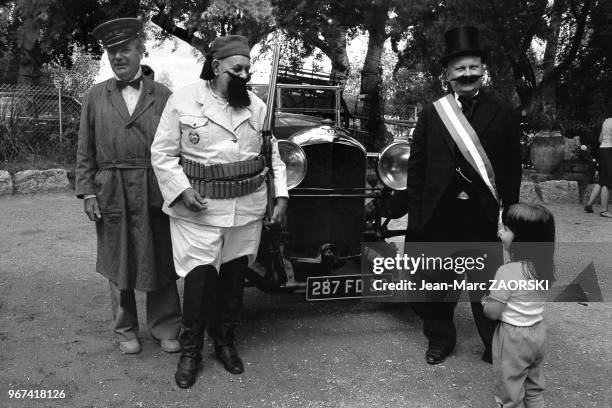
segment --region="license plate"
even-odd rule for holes
[[[383,275],[374,275],[370,276],[356,275],[320,276],[307,278],[306,297],[308,301],[341,299],[352,299],[366,297],[372,297],[389,296],[388,292],[368,290],[372,286],[371,282],[375,280],[391,280],[391,275],[387,276]],[[364,281],[369,285],[364,289]]]

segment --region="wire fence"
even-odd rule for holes
[[[384,103],[384,115],[386,119],[395,120],[412,121],[416,121],[418,114],[419,108],[414,105],[406,105],[390,104]]]
[[[19,120],[29,127],[31,132],[39,136],[45,136],[55,133],[61,136],[65,128],[71,125],[73,121],[78,121],[80,116],[81,103],[72,95],[52,86],[30,86],[7,84],[0,84],[0,108],[1,118],[3,122],[7,119],[12,120]]]
[[[383,102],[382,121],[384,124],[387,134],[392,136],[393,141],[406,141],[410,142],[413,130],[416,124],[417,110],[412,106],[407,106],[389,105]],[[352,115],[356,122],[361,126],[361,122],[368,120],[367,112],[368,106],[368,97],[365,95],[358,95],[357,98],[353,97],[351,102],[353,106],[352,111]]]
[[[43,154],[58,147],[62,147],[67,143],[71,144],[76,141],[81,108],[81,103],[72,95],[52,86],[29,86],[9,84],[0,84],[0,159],[10,159],[25,154]]]
[[[393,135],[394,141],[406,141],[410,142],[412,138],[412,134],[414,129],[416,125],[416,122],[412,120],[399,120],[385,119],[384,121],[387,131]]]

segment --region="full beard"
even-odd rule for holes
[[[228,96],[227,100],[229,105],[235,108],[243,108],[249,106],[251,102],[248,94],[247,87],[247,83],[250,79],[250,77],[244,78],[241,77],[228,72],[230,79],[228,83]]]

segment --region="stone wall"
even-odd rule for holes
[[[577,181],[559,180],[552,180],[541,182],[524,181],[521,183],[520,198],[520,202],[567,203],[580,203],[580,196]]]
[[[7,171],[0,171],[0,195],[14,194],[13,193],[13,181],[11,176],[9,172]]]
[[[13,175],[6,171],[0,171],[0,195],[15,194],[28,194],[39,193],[62,192],[73,191],[68,179],[67,170],[57,168],[55,169],[41,170],[27,170],[18,172]]]

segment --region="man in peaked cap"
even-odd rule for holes
[[[184,278],[183,317],[181,339],[182,352],[175,375],[176,384],[182,388],[190,388],[195,382],[202,358],[204,331],[206,326],[215,346],[215,354],[226,370],[233,374],[243,373],[244,365],[235,347],[235,331],[239,324],[243,306],[243,289],[246,269],[255,259],[259,245],[263,219],[267,204],[267,187],[264,180],[268,170],[261,155],[263,139],[261,134],[267,106],[246,88],[250,73],[250,50],[246,38],[241,36],[218,37],[212,44],[204,64],[200,81],[175,92],[170,98],[160,121],[151,150],[153,166],[159,179],[161,191],[165,199],[164,210],[170,217],[175,266],[178,274]],[[288,198],[285,167],[280,157],[275,139],[272,144],[272,166],[274,173],[275,205],[271,223],[279,223],[283,218]]]
[[[113,317],[112,328],[119,341],[120,350],[127,354],[139,353],[141,349],[138,333],[138,323],[134,289],[147,292],[147,328],[153,338],[159,341],[162,350],[168,352],[180,352],[178,340],[181,314],[172,254],[168,216],[162,212],[163,199],[150,160],[150,148],[158,122],[170,93],[165,86],[143,76],[140,64],[144,51],[143,23],[136,18],[121,18],[100,24],[92,33],[105,47],[114,77],[92,87],[86,95],[82,109],[77,153],[76,182],[77,197],[84,200],[84,210],[91,221],[95,222],[97,237],[97,257],[96,270],[109,280]]]
[[[518,117],[508,108],[481,87],[487,51],[480,46],[477,29],[473,27],[457,27],[445,33],[446,52],[441,59],[451,91],[448,95],[424,107],[419,116],[414,133],[408,165],[407,189],[393,197],[392,207],[407,210],[409,218],[406,242],[472,242],[493,243],[481,246],[492,249],[487,254],[486,268],[480,274],[468,272],[466,279],[470,282],[486,282],[493,278],[497,268],[503,261],[502,247],[497,236],[500,212],[518,201],[522,169],[520,158],[520,130]],[[426,294],[427,303],[414,303],[414,309],[423,320],[423,331],[428,340],[426,360],[429,364],[440,364],[454,349],[456,342],[456,331],[453,318],[457,300],[444,291]],[[491,363],[491,345],[495,324],[484,316],[480,298],[486,293],[471,291],[470,296],[473,315],[484,346],[483,360]],[[461,275],[442,276],[440,271],[433,271],[432,275],[422,277],[426,281],[464,279]]]
[[[142,21],[136,18],[117,18],[119,19],[110,20],[95,27],[92,33],[96,39],[102,42],[103,46],[107,49],[124,43],[142,36],[143,25]]]

